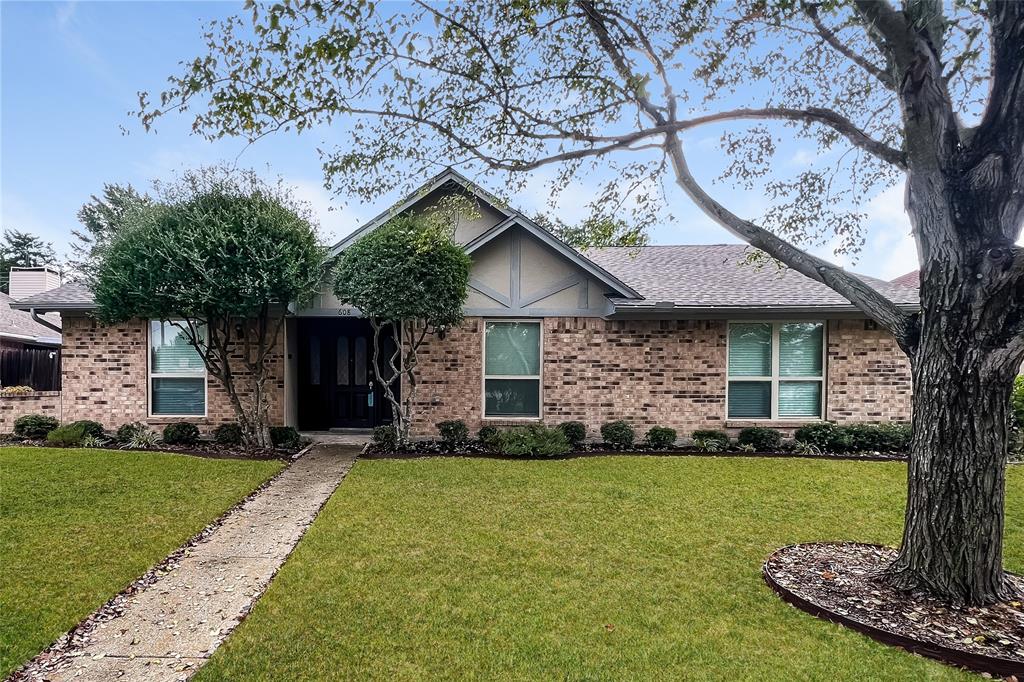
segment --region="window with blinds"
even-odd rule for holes
[[[522,322],[488,321],[485,325],[484,354],[484,413],[486,417],[533,418],[540,416],[541,393],[541,331],[539,322]]]
[[[733,419],[820,419],[823,409],[824,353],[824,324],[820,322],[758,322],[754,323],[730,323],[728,330],[728,418]]]
[[[152,320],[149,327],[150,365],[150,413],[155,416],[204,416],[206,411],[206,369],[199,352],[189,343],[183,330],[173,323]]]

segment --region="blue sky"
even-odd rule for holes
[[[204,23],[236,12],[242,5],[230,2],[0,2],[0,219],[3,227],[31,231],[52,242],[60,254],[67,250],[77,210],[107,182],[131,183],[145,189],[153,179],[166,179],[182,168],[227,160],[255,169],[270,178],[281,176],[317,212],[325,240],[334,242],[386,207],[391,196],[367,205],[354,198],[325,192],[316,148],[329,132],[320,131],[304,136],[287,133],[266,138],[247,148],[244,140],[230,139],[211,143],[190,134],[188,117],[173,116],[160,119],[156,133],[147,133],[127,114],[135,106],[139,89],[158,93],[168,75],[177,71],[178,62],[204,53],[199,31]],[[868,205],[868,243],[852,269],[889,279],[916,267],[916,257],[902,205],[902,187],[895,187],[872,198]],[[674,220],[657,225],[652,231],[653,243],[714,243],[737,241],[693,207],[680,192],[668,187]],[[694,171],[708,181],[719,171],[718,132],[708,130],[689,140]],[[601,178],[579,178],[562,197],[558,213],[569,222],[585,218],[583,206],[594,193]],[[759,196],[715,185],[712,191],[743,217],[755,218],[764,205]],[[544,182],[551,172],[542,170],[533,177],[526,192],[509,198],[515,206],[529,213],[546,210]],[[781,147],[776,161],[789,172],[813,159],[816,150],[795,144]]]

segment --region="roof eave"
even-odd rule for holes
[[[852,305],[774,305],[752,306],[748,305],[726,306],[684,306],[676,305],[668,306],[642,302],[613,302],[613,310],[607,317],[611,319],[642,318],[653,319],[666,318],[698,318],[711,319],[738,316],[748,317],[752,316],[777,317],[790,315],[797,316],[808,316],[837,315],[853,317],[865,317],[864,312]],[[904,312],[918,312],[920,308],[919,304],[901,303],[896,306]]]

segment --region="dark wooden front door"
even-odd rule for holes
[[[304,319],[299,321],[299,383],[299,423],[305,429],[352,428],[369,428],[390,421],[390,405],[386,404],[380,382],[375,375],[373,361],[373,331],[366,319]]]

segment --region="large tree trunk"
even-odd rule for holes
[[[913,437],[908,476],[908,493],[903,541],[898,557],[888,570],[888,578],[900,589],[922,590],[955,603],[988,604],[1011,596],[1002,565],[1004,483],[1009,441],[1009,398],[1015,371],[998,362],[970,336],[965,324],[959,330],[937,321],[929,326],[926,319],[920,346],[913,362]]]

